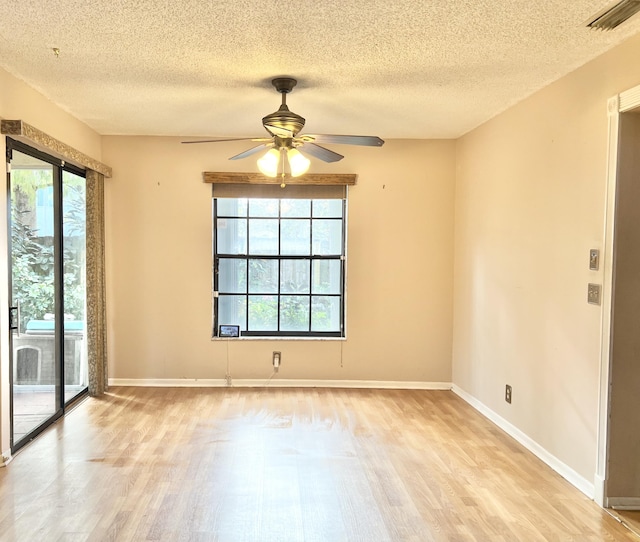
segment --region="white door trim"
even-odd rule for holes
[[[620,114],[640,107],[640,85],[608,99],[608,146],[604,236],[604,242],[602,258],[603,270],[603,287],[601,329],[600,371],[599,401],[597,435],[597,452],[594,499],[600,506],[609,507],[606,496],[608,445],[611,356],[611,316],[612,312],[615,241],[614,235],[615,229],[619,133]]]

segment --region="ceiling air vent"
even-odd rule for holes
[[[640,0],[623,0],[597,15],[593,20],[586,25],[587,27],[602,30],[611,30],[627,20],[640,11]]]

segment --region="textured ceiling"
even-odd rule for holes
[[[300,82],[288,99],[289,108],[307,119],[305,133],[373,134],[385,138],[450,138],[460,136],[520,100],[640,31],[640,14],[610,32],[588,30],[583,24],[612,2],[605,0],[471,0],[464,2],[433,0],[302,0],[286,2],[278,0],[187,0],[180,2],[165,0],[22,0],[16,2],[2,1],[0,29],[0,65],[102,134],[206,136],[263,136],[261,117],[278,109],[280,98],[269,82],[274,76],[291,75]],[[59,58],[51,49],[60,48]]]

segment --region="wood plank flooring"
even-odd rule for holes
[[[610,510],[609,512],[620,521],[624,524],[640,538],[640,511],[636,510],[632,511]]]
[[[455,395],[446,391],[302,389],[248,389],[114,388],[102,399],[87,399],[17,455],[7,468],[0,469],[0,538],[4,541],[63,541],[352,542],[581,541],[640,541],[636,536]]]

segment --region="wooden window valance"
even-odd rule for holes
[[[279,176],[274,178],[267,177],[259,173],[241,173],[203,172],[203,179],[205,183],[220,184],[254,184],[281,185],[283,182],[287,185],[308,185],[319,186],[326,185],[333,186],[337,185],[348,186],[356,185],[357,174],[307,174],[297,177],[292,177],[288,174],[283,178]]]
[[[84,169],[95,171],[108,178],[112,177],[112,169],[104,164],[90,157],[68,145],[54,138],[21,120],[0,120],[0,133],[21,140],[34,147],[69,163]]]

